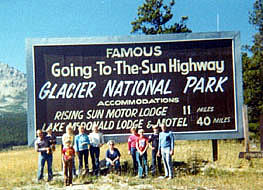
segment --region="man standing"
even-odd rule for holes
[[[153,125],[152,128],[154,133],[149,136],[149,143],[152,143],[150,144],[149,144],[152,150],[152,174],[153,176],[156,175],[156,159],[157,159],[159,174],[162,174],[163,170],[162,172],[161,156],[156,154],[158,153],[159,140],[159,132],[158,127],[157,125]]]
[[[173,132],[168,132],[165,125],[161,125],[162,132],[159,135],[159,143],[158,154],[159,156],[161,151],[161,153],[164,165],[165,171],[165,178],[173,179],[173,171],[172,160],[172,156],[174,153],[174,137],[172,133]]]
[[[35,149],[38,153],[39,152],[38,166],[37,179],[38,181],[43,179],[43,174],[45,163],[46,162],[47,162],[48,172],[48,181],[51,181],[53,176],[52,169],[52,157],[51,148],[50,148],[48,140],[44,137],[42,130],[37,130],[37,135],[38,137],[35,142]]]

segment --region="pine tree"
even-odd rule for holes
[[[254,4],[253,10],[250,14],[249,19],[249,23],[255,26],[257,33],[253,36],[254,40],[252,47],[247,47],[247,49],[252,54],[250,58],[247,53],[243,53],[242,58],[243,67],[244,95],[244,103],[248,105],[249,109],[248,111],[249,115],[250,122],[254,123],[259,123],[260,114],[263,114],[263,4],[262,0],[256,0]]]
[[[138,8],[138,18],[130,24],[132,24],[132,29],[131,33],[142,33],[148,35],[171,33],[180,33],[191,32],[191,30],[187,28],[186,24],[185,24],[188,19],[187,15],[182,17],[179,23],[175,23],[171,25],[169,25],[173,16],[172,12],[172,8],[175,4],[174,0],[169,1],[169,5],[165,5],[162,0],[145,0],[144,4]]]

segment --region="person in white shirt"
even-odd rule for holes
[[[96,125],[94,125],[92,129],[92,133],[89,134],[90,146],[90,153],[92,161],[92,165],[93,173],[94,175],[99,176],[100,174],[99,161],[100,151],[100,147],[103,146],[104,142],[104,139],[103,134],[98,131],[98,126]]]

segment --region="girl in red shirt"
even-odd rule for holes
[[[147,156],[148,142],[148,138],[144,136],[144,130],[142,129],[141,128],[138,132],[139,136],[136,141],[136,148],[137,150],[136,155],[138,166],[138,174],[139,178],[142,178],[147,176],[148,174]]]

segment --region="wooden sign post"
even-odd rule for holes
[[[212,142],[213,157],[213,160],[214,162],[218,160],[218,141],[215,139],[213,139]]]

